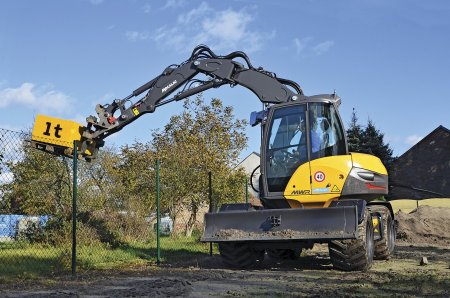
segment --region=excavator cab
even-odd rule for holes
[[[341,100],[334,94],[307,97],[303,100],[273,106],[268,109],[266,122],[261,122],[263,133],[263,139],[261,161],[261,171],[263,175],[262,193],[260,196],[267,205],[272,208],[288,207],[283,197],[286,187],[299,167],[313,160],[324,157],[338,155],[348,155],[343,126],[335,105]],[[310,194],[310,172],[305,175],[297,177],[297,185],[308,185],[300,189],[306,194]]]

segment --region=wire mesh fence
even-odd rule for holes
[[[55,218],[68,204],[64,200],[63,175],[57,179],[53,179],[44,168],[54,166],[56,159],[49,155],[45,164],[39,162],[39,153],[29,149],[28,134],[1,129],[0,136],[0,273],[17,275],[29,272],[39,273],[44,272],[52,272],[64,270],[67,259],[70,254],[70,248],[65,241],[59,241],[54,237]],[[48,196],[57,189],[58,195],[50,201],[42,199]],[[69,174],[64,168],[59,168],[61,172]],[[70,230],[60,230],[70,234]],[[49,227],[46,232],[43,227]]]
[[[101,269],[122,268],[138,265],[154,264],[158,261],[173,264],[192,261],[199,257],[207,256],[215,246],[199,241],[203,230],[203,215],[210,210],[217,210],[220,201],[213,191],[223,179],[215,181],[214,173],[209,177],[207,169],[190,169],[190,174],[196,177],[198,191],[188,197],[183,197],[176,191],[175,180],[186,173],[173,173],[173,169],[163,163],[159,172],[154,164],[157,158],[135,148],[118,153],[112,150],[102,150],[98,158],[93,162],[78,161],[74,185],[74,165],[72,159],[48,154],[30,146],[29,134],[0,129],[0,275],[47,274],[74,271],[74,266],[80,269]],[[235,181],[230,179],[230,183],[238,184],[239,194],[232,200],[242,202],[249,199],[245,180]],[[156,178],[158,172],[161,180],[160,201],[158,205]],[[76,226],[73,221],[73,194],[76,193]],[[76,255],[72,245],[76,238]]]

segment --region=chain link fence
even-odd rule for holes
[[[124,157],[113,150],[102,150],[98,159],[92,162],[78,161],[75,184],[74,179],[74,164],[72,159],[49,154],[30,146],[30,134],[0,129],[0,275],[11,276],[50,274],[75,272],[74,266],[81,270],[122,268],[159,263],[173,264],[194,263],[196,259],[218,252],[213,245],[199,241],[203,230],[203,214],[208,212],[211,204],[214,211],[220,205],[209,190],[215,185],[214,174],[208,178],[208,171],[201,169],[191,169],[199,173],[200,187],[205,191],[190,199],[176,197],[170,183],[161,183],[159,205],[157,199],[155,158],[148,158],[137,151]],[[162,164],[159,174],[161,181],[173,177],[173,173]],[[248,199],[247,184],[242,180],[242,195],[234,200],[242,202]],[[76,202],[76,223],[72,221],[73,202]],[[159,243],[157,238],[158,204],[160,217],[159,226]],[[76,239],[76,247],[71,246]],[[72,200],[76,193],[76,201]]]
[[[64,206],[64,201],[47,204],[39,199],[47,196],[52,189],[59,188],[58,181],[52,181],[48,175],[42,171],[42,167],[36,164],[35,152],[30,151],[28,141],[30,136],[27,134],[0,129],[0,275],[20,275],[30,273],[39,274],[43,272],[58,272],[65,269],[67,257],[70,256],[70,248],[65,241],[53,242],[56,240],[52,235],[57,214],[57,205]],[[47,165],[53,164],[56,159],[49,154]],[[23,164],[29,163],[28,170]],[[71,234],[69,228],[66,233]],[[47,226],[47,231],[43,228]]]

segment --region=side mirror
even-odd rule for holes
[[[255,112],[251,112],[250,117],[250,125],[253,127],[259,124],[263,121],[265,115],[265,111],[258,111],[260,112],[253,111]]]

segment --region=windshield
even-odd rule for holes
[[[309,103],[309,115],[311,134],[312,152],[311,159],[322,157],[347,154],[345,142],[344,132],[336,110],[332,104],[326,103]]]
[[[307,154],[306,127],[306,105],[297,105],[275,110],[274,113],[269,133],[269,139],[266,157],[266,162],[268,186],[270,192],[278,192],[283,191],[293,173],[300,165],[308,160]]]

